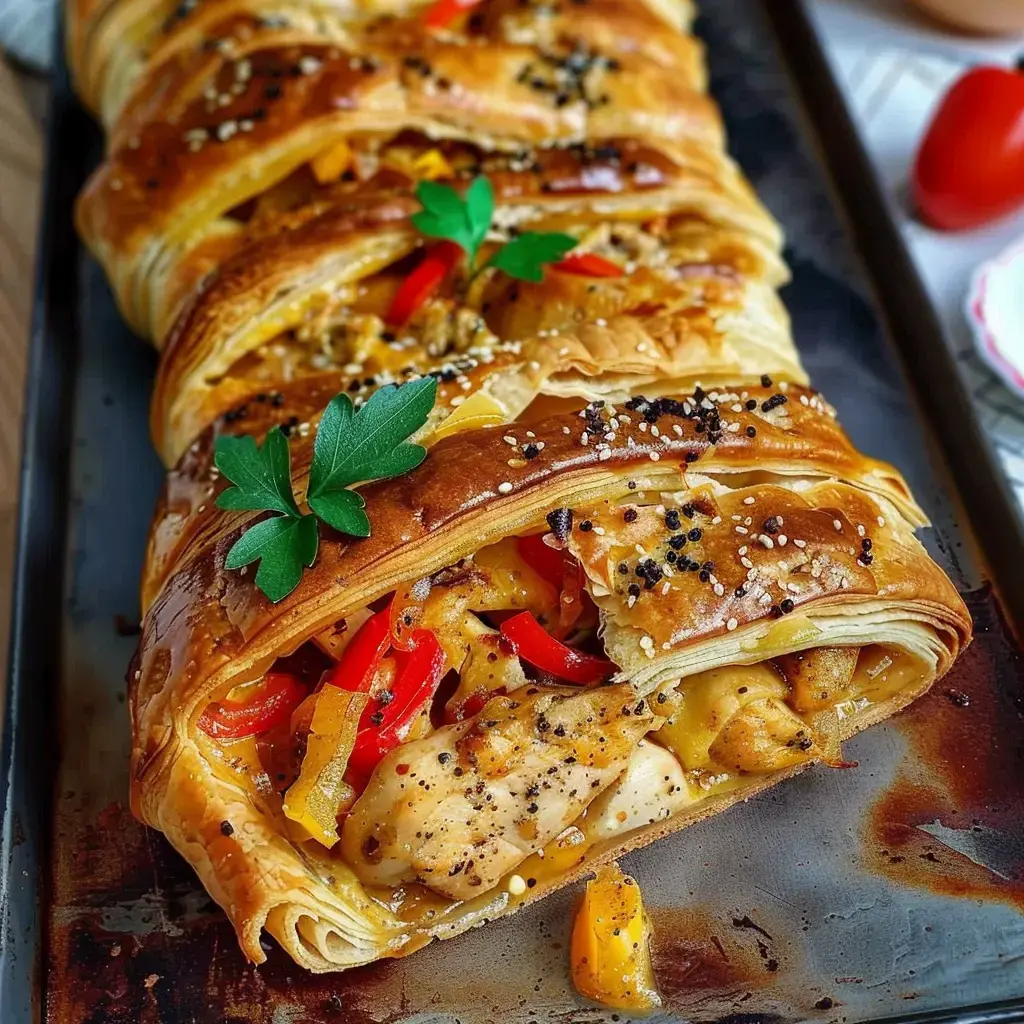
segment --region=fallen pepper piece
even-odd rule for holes
[[[401,284],[385,317],[386,322],[392,326],[402,326],[436,293],[463,254],[462,247],[446,239],[427,249],[422,259]]]
[[[291,674],[270,672],[265,676],[258,693],[249,700],[242,702],[231,701],[215,702],[208,705],[199,718],[198,725],[203,732],[216,739],[237,739],[261,734],[289,720],[293,711],[307,695],[307,689]]]
[[[532,613],[525,611],[513,616],[501,624],[500,631],[518,656],[532,665],[568,682],[583,685],[590,685],[601,681],[614,671],[614,666],[610,661],[577,650],[562,643],[547,633]]]
[[[598,278],[611,278],[625,276],[625,269],[621,265],[594,253],[586,252],[570,255],[562,260],[552,264],[551,269],[558,272]]]
[[[581,995],[609,1007],[635,1011],[651,1010],[661,1005],[650,956],[651,931],[639,888],[634,879],[624,874],[616,863],[599,867],[595,878],[588,883],[574,922],[570,945],[571,974],[574,986]]]

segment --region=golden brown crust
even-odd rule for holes
[[[731,511],[753,496],[805,539],[809,556],[843,569],[821,575],[801,596],[800,611],[822,630],[861,628],[861,642],[875,641],[881,618],[911,623],[910,646],[924,666],[912,686],[870,714],[889,714],[946,668],[971,633],[966,611],[949,582],[924,552],[890,499],[907,502],[898,476],[856,454],[825,412],[799,401],[804,392],[788,388],[790,402],[764,413],[730,412],[735,402],[720,402],[728,419],[716,446],[708,445],[707,415],[679,416],[663,411],[652,425],[642,402],[611,428],[609,409],[537,422],[530,429],[546,443],[541,456],[518,468],[509,467],[505,430],[477,430],[439,442],[413,474],[364,488],[373,534],[362,541],[325,536],[317,563],[290,597],[273,606],[241,575],[223,570],[224,554],[251,515],[220,512],[209,503],[193,522],[191,537],[146,617],[131,693],[136,742],[133,759],[135,805],[148,821],[169,831],[231,913],[249,956],[260,957],[252,938],[281,891],[276,882],[255,884],[251,873],[225,879],[206,851],[183,841],[197,825],[192,800],[180,795],[179,774],[199,772],[206,780],[201,794],[217,808],[201,818],[210,832],[215,814],[226,813],[225,786],[195,730],[195,719],[204,704],[244,680],[258,677],[280,655],[414,575],[428,575],[515,531],[535,529],[553,507],[569,506],[583,513],[642,494],[677,492],[679,502],[704,502],[708,480],[718,480],[718,523],[706,526],[701,551],[732,584],[726,565],[742,570]],[[702,668],[736,660],[722,645],[731,637],[770,636],[778,612],[756,601],[742,601],[696,582],[692,610],[669,597],[663,619],[652,605],[635,613],[647,632],[675,636]],[[413,947],[426,936],[470,926],[475,905],[456,905],[447,924],[420,923],[415,929],[377,922],[375,944],[345,950],[337,964],[352,963]],[[317,853],[251,852],[250,858],[306,870],[308,877],[287,883],[326,902],[337,897],[318,877]],[[231,808],[280,844],[271,809],[257,805]],[[313,969],[331,969],[331,963],[272,926],[289,951]],[[691,812],[629,837],[627,846],[642,844],[695,818]],[[868,520],[876,548],[872,565],[858,564],[859,526]],[[598,420],[617,435],[604,459],[595,444],[581,444],[584,429],[598,436]],[[787,475],[819,473],[823,482],[802,490],[786,486]],[[298,440],[293,451],[300,482],[308,459],[308,441]],[[790,555],[778,545],[758,558],[761,571]],[[804,431],[774,421],[780,408],[807,424]],[[745,468],[775,478],[775,485],[746,484]],[[332,928],[348,935],[320,902],[310,913],[333,920]],[[935,637],[919,652],[912,639],[922,632]],[[505,893],[489,893],[503,912],[511,908]],[[793,648],[793,639],[774,642],[771,655]],[[697,808],[698,817],[740,797]],[[729,629],[725,618],[743,615],[741,629]],[[764,403],[773,391],[750,389]],[[850,479],[854,486],[829,482],[834,475]],[[741,793],[756,791],[763,783],[754,779]],[[602,564],[581,548],[586,565]],[[744,425],[756,424],[757,436],[748,438]],[[346,900],[359,888],[349,879]],[[590,530],[585,543],[601,543]],[[575,876],[553,879],[552,888]],[[236,886],[250,902],[238,902]]]
[[[231,918],[247,956],[262,961],[261,931],[269,931],[301,966],[323,972],[400,954],[511,912],[625,852],[725,808],[800,770],[738,765],[733,783],[666,818],[592,843],[578,859],[551,859],[522,897],[500,883],[467,900],[460,880],[415,895],[368,893],[340,852],[297,837],[251,738],[222,744],[197,726],[204,709],[353,613],[502,539],[543,530],[553,509],[572,509],[576,525],[561,540],[581,563],[618,679],[605,691],[641,733],[656,695],[705,670],[749,665],[816,647],[851,649],[873,644],[901,659],[889,686],[838,719],[832,742],[885,718],[926,690],[971,638],[965,605],[913,535],[927,521],[895,469],[858,453],[804,375],[776,289],[785,279],[780,232],[726,154],[687,0],[485,0],[442,30],[427,30],[423,3],[387,0],[70,0],[67,49],[78,89],[109,130],[109,153],[78,203],[79,230],[107,270],[125,317],[163,350],[152,409],[152,433],[171,472],[152,525],[143,584],[144,627],[129,679],[133,740],[131,793],[134,812],[167,835]],[[413,473],[360,487],[373,532],[362,540],[320,526],[319,556],[289,597],[273,605],[254,584],[252,568],[227,571],[226,552],[265,513],[221,511],[213,452],[218,436],[282,428],[289,440],[295,490],[302,501],[320,410],[340,390],[361,401],[380,386],[432,373],[440,398],[416,438],[429,452]],[[623,272],[602,278],[549,266],[538,284],[460,265],[400,327],[388,322],[392,302],[425,245],[410,221],[423,177],[462,187],[479,174],[491,179],[498,206],[480,261],[520,230],[561,231]],[[488,428],[457,412],[485,408]]]

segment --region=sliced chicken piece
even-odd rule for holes
[[[817,647],[776,658],[776,663],[783,673],[790,690],[789,703],[797,712],[815,712],[828,709],[851,696],[851,685],[860,652],[860,647]]]
[[[822,756],[810,727],[781,700],[769,697],[749,703],[736,712],[724,726],[709,751],[714,763],[728,770],[758,773],[773,772],[794,766]]]
[[[586,807],[624,772],[641,736],[662,722],[645,701],[638,698],[628,684],[584,690],[529,687],[490,701],[474,719],[440,729],[426,738],[398,747],[382,761],[343,825],[341,852],[363,883],[393,886],[417,880],[447,897],[466,900],[496,885],[502,877],[578,819]]]
[[[605,790],[587,809],[583,827],[587,837],[597,841],[670,817],[704,795],[698,788],[692,787],[676,757],[665,748],[647,740],[640,740],[626,770],[614,785]]]

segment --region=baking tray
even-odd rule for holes
[[[625,859],[640,880],[655,923],[654,959],[667,1007],[653,1020],[780,1024],[791,1021],[916,1021],[991,1024],[1024,1021],[1024,672],[1013,632],[1024,623],[1024,535],[844,109],[798,0],[707,0],[698,30],[708,43],[713,89],[727,121],[733,152],[786,229],[793,280],[785,295],[807,367],[863,450],[897,463],[936,524],[925,541],[961,589],[976,619],[977,639],[952,674],[909,711],[849,743],[856,770],[816,769],[750,802]],[[58,73],[50,119],[46,199],[28,394],[12,650],[0,773],[5,781],[0,881],[0,1023],[5,1024],[323,1024],[355,1022],[598,1024],[621,1016],[577,1001],[567,983],[566,943],[574,892],[560,893],[510,919],[400,959],[332,976],[306,976],[273,947],[261,969],[245,964],[227,922],[165,841],[133,820],[126,806],[128,731],[123,674],[136,640],[131,634],[145,534],[162,473],[147,441],[146,410],[155,357],[121,324],[99,269],[81,250],[71,226],[72,199],[100,151],[99,134],[72,97],[64,70]],[[835,171],[835,196],[823,170]]]

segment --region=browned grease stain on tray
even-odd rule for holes
[[[945,895],[1006,902],[1024,910],[1024,661],[991,590],[987,587],[964,596],[975,622],[975,639],[953,670],[926,695],[894,720],[912,747],[890,786],[870,810],[865,823],[864,858],[870,868],[898,882]],[[985,840],[970,858],[921,828],[935,824],[959,832],[959,842]]]
[[[648,911],[653,925],[652,960],[659,988],[667,1008],[697,1014],[704,1020],[709,1013],[720,1014],[738,1011],[758,992],[773,985],[780,971],[790,967],[793,955],[784,937],[788,925],[767,921],[757,914],[732,917],[703,907],[669,908],[650,907]]]

